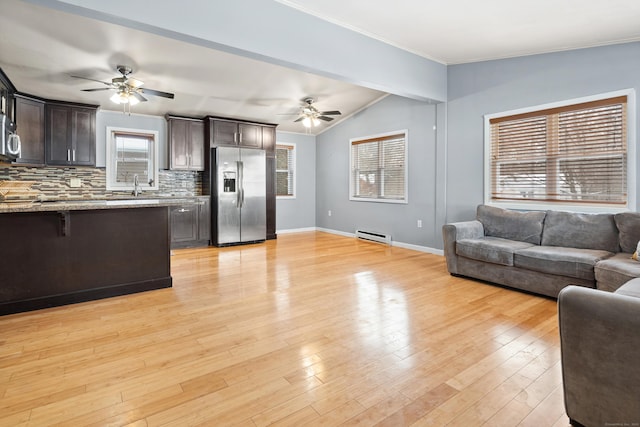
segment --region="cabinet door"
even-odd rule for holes
[[[185,170],[189,168],[188,155],[189,146],[188,142],[189,136],[189,127],[188,129],[189,122],[185,120],[175,119],[169,119],[169,135],[170,157],[170,170]]]
[[[244,147],[257,148],[262,148],[262,126],[240,123],[238,124],[239,140],[239,144]]]
[[[276,134],[275,129],[276,128],[264,126],[262,128],[262,147],[265,151],[267,157],[275,157]]]
[[[72,165],[95,166],[95,110],[86,108],[80,108],[55,104],[46,104],[45,109],[46,122],[45,135],[45,159],[47,164],[54,165]]]
[[[71,113],[71,164],[76,165],[91,166],[95,166],[95,111],[90,109],[72,108]]]
[[[15,163],[41,165],[45,164],[45,149],[44,130],[45,126],[44,107],[44,102],[25,98],[18,96],[16,99],[16,116],[17,132],[21,140],[21,157]]]
[[[197,240],[197,218],[198,212],[197,205],[193,204],[185,205],[173,207],[170,214],[171,226],[171,243],[194,241]]]
[[[190,151],[190,170],[204,171],[205,167],[205,129],[204,122],[200,121],[189,121]]]
[[[238,128],[237,123],[233,122],[221,121],[215,120],[213,123],[213,139],[212,144],[217,145],[238,145],[238,138],[237,134],[238,132]]]
[[[210,206],[210,199],[201,200],[201,204],[197,206],[199,207],[198,229],[198,240],[203,241],[211,241],[210,232],[211,217]]]
[[[46,163],[53,165],[68,165],[71,161],[71,149],[69,145],[71,138],[71,110],[69,107],[53,105],[48,105],[45,107],[46,119],[46,127],[45,136],[46,142],[45,146],[46,150]]]

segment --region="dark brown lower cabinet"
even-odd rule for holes
[[[126,294],[171,286],[168,217],[168,207],[135,208],[0,214],[0,230],[2,237],[0,248],[0,266],[3,276],[0,285],[0,314],[8,314]]]
[[[204,197],[199,200],[179,206],[172,207],[170,213],[171,235],[171,248],[180,248],[200,246],[207,246],[210,242],[210,201]]]

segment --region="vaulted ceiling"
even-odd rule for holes
[[[315,97],[319,110],[340,110],[344,114],[332,123],[324,123],[310,132],[317,133],[383,97],[384,91],[321,75],[310,70],[295,69],[123,26],[38,5],[43,1],[3,0],[0,18],[0,66],[20,91],[48,98],[96,104],[107,110],[120,110],[121,106],[109,102],[110,92],[83,92],[82,89],[101,87],[100,83],[70,77],[74,74],[107,82],[118,75],[114,67],[120,63],[134,68],[133,77],[143,81],[145,87],[175,93],[173,101],[149,96],[149,101],[132,107],[134,113],[161,115],[168,113],[190,116],[216,115],[278,124],[281,131],[306,132],[305,128],[295,121],[304,97]],[[606,2],[567,0],[508,1],[504,0],[429,2],[418,0],[399,0],[392,3],[366,0],[343,1],[339,0],[281,0],[280,3],[440,63],[453,64],[640,40],[640,2],[633,0],[613,0]],[[293,33],[291,37],[305,37]]]

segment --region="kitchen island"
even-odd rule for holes
[[[142,199],[120,200],[116,199],[20,203],[0,203],[0,267],[3,275],[0,284],[0,315],[20,312],[157,289],[171,287],[170,256],[169,207],[185,203],[185,199]]]

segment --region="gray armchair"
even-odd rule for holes
[[[640,426],[640,279],[633,279],[613,293],[576,286],[568,286],[560,292],[558,299],[559,321],[561,344],[562,370],[566,413],[574,426],[594,427],[605,426]]]

